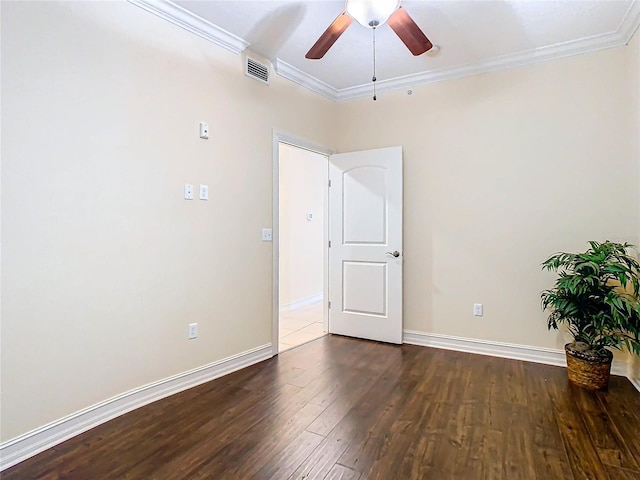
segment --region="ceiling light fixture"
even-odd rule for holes
[[[420,55],[430,50],[434,46],[405,10],[400,6],[401,0],[345,0],[345,10],[333,21],[307,53],[304,58],[316,60],[321,59],[351,24],[354,19],[363,26],[372,29],[373,57],[373,100],[377,100],[376,91],[376,28],[387,23],[414,56]]]
[[[347,13],[359,23],[365,27],[374,28],[384,24],[389,18],[398,8],[400,4],[400,0],[346,0],[346,5],[345,9]]]

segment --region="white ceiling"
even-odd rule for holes
[[[463,0],[436,1],[403,0],[402,5],[433,43],[440,47],[439,51],[414,57],[390,28],[385,24],[376,31],[378,90],[382,92],[461,76],[536,62],[626,44],[640,24],[640,0],[519,0],[515,1]],[[344,1],[337,0],[237,0],[233,1],[163,0],[129,0],[135,4],[231,50],[239,52],[247,48],[272,62],[277,73],[334,100],[342,100],[371,94],[372,61],[372,31],[354,22],[321,60],[307,60],[304,55],[326,28],[344,8]]]

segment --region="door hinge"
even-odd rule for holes
[[[330,179],[328,182],[328,186],[331,187],[332,185],[332,183]]]
[[[330,310],[331,306],[331,301],[329,301],[328,303],[328,307]]]
[[[331,247],[331,242],[329,239],[328,246],[330,249]]]

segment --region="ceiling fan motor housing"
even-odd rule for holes
[[[400,0],[346,0],[346,10],[349,15],[362,25],[369,28],[375,28],[385,23],[393,12],[397,10],[400,4]]]

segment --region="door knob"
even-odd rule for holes
[[[400,256],[400,254],[397,250],[393,252],[384,252],[388,255],[391,255],[396,258]]]

